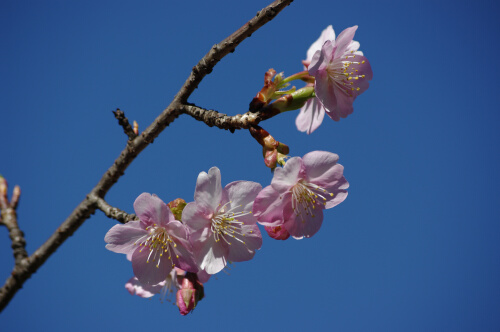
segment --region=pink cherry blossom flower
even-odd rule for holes
[[[296,125],[299,131],[306,132],[309,134],[316,130],[321,124],[323,120],[325,112],[334,120],[338,122],[339,116],[345,117],[352,112],[352,103],[357,96],[362,93],[361,89],[355,93],[350,103],[350,107],[346,110],[344,104],[339,106],[331,101],[333,98],[338,99],[333,92],[326,107],[323,103],[323,99],[318,98],[318,93],[316,90],[316,98],[309,99],[301,109],[299,114],[296,119]],[[344,56],[363,56],[362,52],[358,51],[360,44],[352,39],[357,28],[357,26],[344,30],[335,41],[335,32],[330,24],[322,33],[318,40],[315,41],[307,51],[307,59],[303,61],[306,68],[311,68],[311,63],[315,54],[322,51],[324,45],[328,41],[333,45],[339,46],[343,49],[334,54],[330,54],[330,59],[332,55],[336,57],[338,62],[341,56],[346,60]],[[369,73],[364,73],[364,80],[372,79],[371,69],[367,60],[365,60],[369,69]],[[369,86],[367,84],[363,91]],[[332,93],[331,89],[327,93]],[[314,76],[309,70],[310,75]],[[342,61],[347,63],[348,61]]]
[[[370,86],[368,82],[373,76],[370,64],[360,51],[358,51],[359,43],[352,40],[353,39],[357,26],[345,29],[335,40],[328,40],[322,45],[321,50],[315,51],[308,69],[310,75],[315,77],[315,89],[316,97],[321,103],[325,109],[329,117],[336,121],[346,117],[353,112],[353,101]]]
[[[323,210],[331,208],[344,201],[347,195],[347,189],[349,185],[343,175],[343,166],[337,163],[339,155],[323,151],[316,151],[306,154],[303,158],[295,157],[288,160],[283,168],[276,169],[270,186],[263,189],[255,199],[253,211],[260,224],[270,227],[283,226],[294,238],[311,237],[320,229],[323,219]]]
[[[134,276],[124,285],[131,295],[135,295],[139,296],[143,298],[150,298],[156,294],[160,294],[160,301],[166,300],[172,302],[174,295],[179,290],[181,286],[178,280],[177,269],[172,269],[172,270],[165,280],[155,285],[144,285]],[[185,271],[179,270],[183,273]]]
[[[261,185],[257,183],[248,181],[240,181],[232,182],[222,189],[220,170],[216,167],[212,167],[208,173],[201,172],[198,177],[194,197],[195,201],[187,204],[183,211],[182,218],[183,222],[192,230],[190,239],[193,245],[193,253],[200,270],[204,270],[209,274],[216,274],[226,266],[228,261],[237,262],[250,260],[254,255],[256,250],[262,246],[262,237],[251,211],[254,200],[261,189]]]
[[[179,221],[175,219],[173,214],[166,204],[154,194],[142,193],[134,203],[134,209],[140,220],[131,221],[126,224],[119,224],[112,227],[105,236],[106,248],[114,252],[126,254],[127,258],[131,260],[134,274],[142,285],[155,285],[165,280],[175,266],[187,271],[195,272],[199,271],[192,257],[192,251],[187,228]]]
[[[321,124],[324,118],[325,110],[321,103],[315,98],[310,98],[301,109],[299,114],[296,119],[296,125],[299,131],[309,134],[316,130]],[[335,33],[331,25],[323,31],[318,39],[310,47],[307,52],[307,58],[303,61],[306,71],[316,51],[321,50],[324,43],[328,40],[335,40]]]

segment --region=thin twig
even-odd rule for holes
[[[200,61],[194,68],[192,72],[171,103],[142,134],[130,141],[113,164],[104,174],[99,182],[79,205],[73,211],[70,215],[49,238],[45,243],[40,246],[30,257],[22,260],[22,264],[15,266],[11,275],[0,290],[0,311],[4,309],[24,283],[56,250],[75,231],[94,213],[98,205],[96,198],[104,198],[109,189],[115,184],[130,164],[137,156],[144,149],[172,122],[181,114],[183,105],[187,103],[188,98],[201,81],[225,55],[233,51],[237,45],[263,25],[271,20],[285,7],[294,0],[276,0],[257,14],[253,19],[219,44],[214,46]]]
[[[11,241],[12,242],[11,247],[12,248],[15,261],[15,266],[19,266],[23,264],[23,260],[29,256],[25,248],[26,244],[24,234],[18,226],[16,209],[19,201],[21,192],[19,186],[15,186],[10,203],[6,194],[8,189],[7,183],[3,177],[0,177],[0,206],[1,224],[5,226],[8,230]]]
[[[138,219],[136,215],[134,214],[129,214],[117,208],[110,205],[102,198],[95,196],[97,207],[99,209],[108,217],[112,219],[114,219],[120,222],[121,223],[126,223],[130,221]]]
[[[137,135],[134,131],[128,120],[125,116],[124,112],[117,108],[115,112],[114,110],[113,113],[115,117],[118,121],[120,126],[122,126],[125,133],[129,138],[129,140],[134,140],[137,136]]]

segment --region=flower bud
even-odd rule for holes
[[[194,309],[199,301],[204,297],[204,289],[203,284],[199,282],[196,273],[187,272],[182,282],[181,287],[178,291],[176,297],[177,301],[176,303],[179,308],[181,315],[186,315]]]
[[[167,204],[170,209],[174,215],[175,219],[181,221],[182,213],[182,212],[184,208],[187,204],[184,199],[178,198],[174,200]]]
[[[270,237],[277,240],[285,240],[289,238],[290,236],[289,232],[282,226],[270,227],[272,226],[266,226],[264,227]]]
[[[268,132],[259,126],[253,126],[249,128],[251,134],[258,142],[263,147],[263,151],[264,161],[267,167],[272,169],[276,168],[276,164],[284,165],[284,160],[288,157],[287,155],[289,152],[289,147],[285,144],[275,140]]]

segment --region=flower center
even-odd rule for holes
[[[245,241],[241,239],[246,236],[241,226],[245,224],[237,219],[238,218],[252,213],[253,212],[242,211],[238,212],[234,211],[243,205],[233,207],[226,211],[227,206],[232,202],[230,201],[221,206],[212,218],[211,230],[213,233],[215,241],[218,242],[222,239],[228,244],[231,245],[230,238],[245,244]],[[251,234],[254,231],[250,231]]]
[[[141,253],[146,247],[150,252],[147,259],[148,264],[151,258],[153,261],[157,260],[156,268],[158,268],[162,257],[164,253],[168,253],[168,260],[170,260],[173,268],[175,265],[172,261],[172,250],[171,246],[176,247],[176,243],[171,239],[164,227],[159,227],[155,224],[152,226],[145,227],[149,234],[147,234],[135,241],[134,245],[144,246],[140,250]],[[178,258],[178,255],[175,256]]]
[[[351,54],[339,58],[333,59],[333,61],[329,63],[326,69],[330,80],[342,91],[349,96],[353,98],[355,91],[360,91],[360,87],[356,86],[356,81],[365,78],[365,74],[358,74],[359,65],[364,64],[365,60],[360,61],[356,61],[356,55],[351,50]]]
[[[318,205],[322,209],[326,203],[327,198],[325,196],[329,196],[333,197],[334,195],[323,188],[315,184],[310,183],[300,180],[293,186],[291,190],[292,194],[292,207],[294,211],[297,216],[301,216],[303,222],[305,222],[304,216],[301,214],[305,212],[306,215],[310,215],[314,218],[315,216],[314,211]]]

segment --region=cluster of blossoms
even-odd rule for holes
[[[275,171],[270,185],[264,188],[258,183],[247,181],[235,181],[222,187],[220,170],[214,166],[207,172],[201,172],[197,178],[193,202],[187,203],[179,199],[166,205],[158,196],[147,193],[142,194],[134,201],[134,209],[138,219],[112,227],[105,236],[106,248],[114,252],[124,254],[131,263],[134,275],[124,286],[131,294],[147,298],[159,293],[161,299],[175,300],[181,314],[185,315],[193,310],[198,302],[204,297],[204,284],[215,274],[221,271],[231,262],[241,262],[251,260],[263,243],[258,224],[262,225],[270,237],[279,240],[309,238],[318,232],[323,222],[323,210],[332,208],[345,200],[349,184],[343,176],[343,166],[338,163],[339,155],[324,151],[313,151],[301,157],[294,157],[287,160],[288,147],[277,141],[262,128],[255,126],[250,131],[253,137],[262,145],[266,165]],[[368,81],[372,76],[370,65],[358,49],[360,44],[352,40],[357,27],[348,28],[336,38],[330,25],[307,52],[306,71],[285,79],[281,73],[273,79],[276,72],[270,69],[266,75],[265,86],[250,105],[250,109],[261,109],[265,107],[280,111],[301,108],[296,124],[299,130],[311,133],[320,125],[325,113],[336,121],[352,112],[352,104],[355,98],[368,88]],[[302,79],[309,83],[301,90],[279,91],[293,79]],[[287,99],[280,98],[285,93],[289,93]]]
[[[332,119],[336,121],[346,117],[353,112],[353,101],[370,86],[368,82],[373,76],[370,64],[361,51],[358,50],[360,46],[359,42],[353,40],[357,26],[345,29],[335,40],[335,33],[332,26],[328,26],[322,33],[319,39],[313,43],[307,52],[307,59],[303,63],[309,74],[315,78],[314,83],[309,83],[314,85],[315,97],[308,100],[301,109],[296,121],[297,128],[301,131],[311,133],[319,127],[323,120],[325,113]]]
[[[176,220],[172,211],[158,196],[147,193],[141,194],[134,203],[134,209],[139,219],[113,226],[105,236],[106,248],[114,252],[125,254],[131,262],[134,275],[125,285],[130,293],[146,298],[160,293],[162,299],[170,299],[176,292],[176,302],[183,316],[191,311],[204,296],[203,284],[209,280],[210,276],[223,270],[229,262],[241,262],[251,260],[262,245],[262,236],[257,223],[264,225],[271,238],[286,239],[291,235],[297,239],[314,235],[320,228],[323,218],[323,211],[340,203],[346,198],[348,184],[343,175],[343,167],[337,163],[338,155],[328,152],[316,151],[306,154],[303,158],[295,157],[288,160],[283,168],[276,169],[270,186],[263,189],[260,184],[248,181],[236,181],[222,187],[220,170],[216,167],[211,168],[208,173],[201,172],[198,177],[193,201],[183,207],[181,220]],[[279,228],[285,236],[275,236]]]

